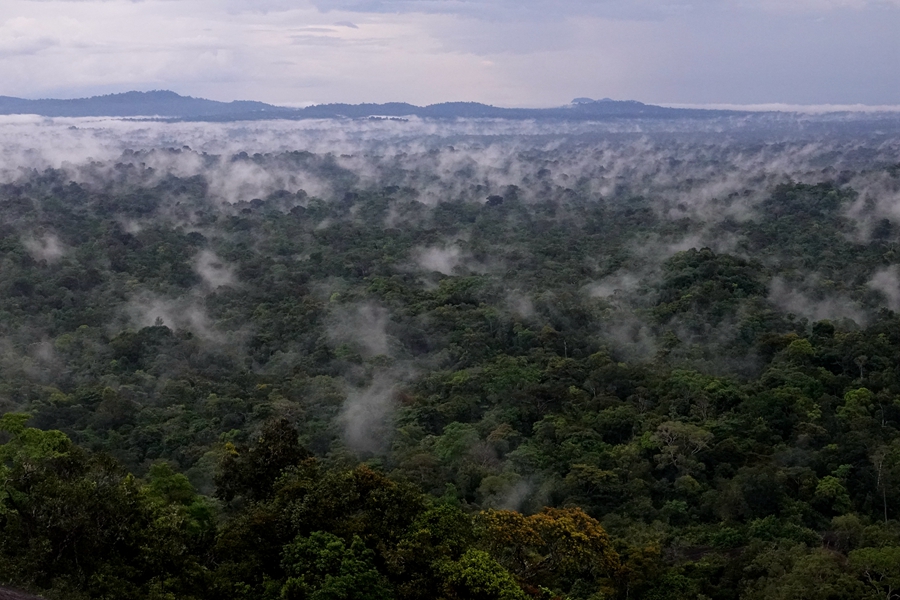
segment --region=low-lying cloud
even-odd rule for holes
[[[222,332],[216,330],[205,308],[202,304],[202,298],[189,295],[176,298],[165,297],[146,292],[135,295],[124,305],[124,314],[130,326],[140,328],[158,325],[163,325],[173,330],[187,330],[204,340],[217,343],[227,343],[227,336]]]
[[[770,284],[769,300],[781,309],[812,321],[849,319],[860,325],[864,325],[867,321],[867,314],[861,305],[843,293],[831,293],[817,297],[800,289],[797,285],[791,283],[780,277],[775,277]]]
[[[447,275],[453,275],[458,267],[462,264],[462,253],[459,247],[455,246],[447,247],[430,247],[421,249],[416,255],[415,260],[417,265],[424,270],[431,272],[437,272]]]
[[[205,285],[211,289],[216,289],[223,286],[230,286],[235,284],[236,280],[234,272],[234,268],[226,263],[213,252],[208,250],[202,250],[195,259],[194,266],[195,272],[200,275]]]
[[[886,299],[888,307],[892,310],[896,311],[900,310],[900,267],[895,265],[876,271],[872,278],[867,282],[867,286],[882,293]]]
[[[377,454],[385,451],[388,447],[393,429],[393,419],[396,406],[396,396],[401,383],[411,377],[411,372],[386,371],[378,374],[368,386],[351,391],[344,402],[338,419],[341,426],[344,440],[349,449],[360,454]]]
[[[51,233],[47,233],[39,236],[27,236],[22,239],[22,244],[35,260],[51,263],[55,262],[65,254],[65,249],[57,236]]]
[[[328,331],[328,335],[332,342],[338,344],[348,344],[359,350],[364,358],[369,358],[380,355],[387,355],[391,353],[390,341],[386,330],[390,316],[387,310],[373,303],[363,303],[358,305],[342,306],[332,311]]]

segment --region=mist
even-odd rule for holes
[[[22,244],[35,259],[46,261],[51,263],[56,261],[64,255],[65,251],[56,235],[51,233],[47,233],[38,237],[29,236],[22,239]]]
[[[336,344],[348,344],[359,350],[364,358],[370,358],[381,355],[389,355],[391,342],[387,333],[386,329],[390,316],[387,310],[373,303],[365,303],[353,306],[341,306],[332,311],[328,333],[330,339]]]
[[[93,295],[81,317],[108,338],[162,324],[204,350],[189,359],[214,364],[219,373],[245,368],[281,391],[261,393],[269,410],[297,416],[302,390],[329,389],[311,411],[309,439],[327,448],[322,431],[334,432],[348,451],[360,456],[388,456],[403,409],[402,395],[433,373],[467,368],[512,338],[524,354],[536,342],[566,359],[602,350],[623,361],[662,361],[716,373],[752,373],[759,360],[738,347],[747,314],[767,309],[791,318],[866,326],[882,307],[900,311],[900,277],[892,250],[900,225],[900,186],[893,170],[900,155],[900,116],[762,115],[690,121],[628,120],[586,123],[473,120],[358,120],[191,123],[106,119],[1,118],[0,177],[9,205],[1,224],[20,252],[71,289]],[[829,260],[799,264],[785,242],[773,243],[772,194],[798,185],[829,186],[841,199],[829,218],[844,251],[884,245],[881,265],[863,271]],[[671,272],[674,257],[703,247],[730,261],[747,261],[761,291],[734,299],[728,319],[686,314],[690,293],[661,308],[660,288],[695,276]],[[4,334],[7,358],[2,369],[45,384],[75,359],[52,349],[67,328],[45,317],[24,315],[25,328]],[[53,217],[61,205],[75,216],[93,210],[107,220],[94,230],[112,250],[91,257],[90,269],[112,273],[103,285],[66,279],[66,270],[88,261],[85,235]],[[493,506],[519,507],[542,485],[536,480],[508,482],[490,493]],[[41,286],[20,275],[28,262],[8,270],[8,294],[27,294]],[[136,263],[121,262],[127,249]]]
[[[396,395],[401,382],[410,374],[395,372],[385,372],[377,375],[369,385],[360,389],[352,390],[348,395],[341,409],[338,420],[342,428],[343,439],[348,448],[357,454],[366,455],[381,454],[386,451],[391,440],[393,429],[393,417],[396,405]]]

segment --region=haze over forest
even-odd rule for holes
[[[0,537],[0,583],[51,598],[607,599],[893,598],[900,558],[900,113],[888,111],[803,113],[687,110],[587,98],[545,109],[498,108],[475,103],[326,105],[297,109],[252,102],[222,103],[155,91],[61,101],[0,98],[0,174]]]

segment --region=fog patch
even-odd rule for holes
[[[393,428],[393,417],[396,404],[396,393],[404,376],[394,373],[383,373],[376,376],[368,387],[355,390],[347,396],[338,418],[346,445],[353,451],[360,454],[378,454],[387,450]]]
[[[329,339],[335,344],[349,344],[360,350],[364,358],[370,358],[374,356],[390,354],[390,343],[386,330],[390,315],[387,310],[372,303],[349,306],[342,306],[332,311],[331,322],[327,330]]]
[[[43,334],[26,328],[21,328],[13,334],[12,338],[0,337],[0,379],[11,381],[21,376],[46,385],[51,385],[66,371],[65,363],[58,354],[54,346],[54,342]],[[13,338],[18,338],[18,342],[14,342]]]
[[[834,293],[820,298],[810,295],[780,277],[774,277],[770,284],[768,300],[781,309],[813,321],[849,319],[860,325],[864,325],[867,320],[867,316],[861,305],[846,295]]]
[[[604,298],[633,291],[638,287],[641,278],[634,274],[626,272],[618,272],[608,277],[604,278],[597,282],[587,286],[587,292],[591,297],[600,298]]]
[[[900,269],[896,264],[876,272],[866,285],[870,288],[880,292],[884,295],[887,300],[890,309],[896,311],[900,310]]]
[[[126,233],[132,234],[136,234],[141,232],[145,228],[139,221],[132,219],[121,219],[117,219],[117,220],[122,228]]]
[[[205,285],[211,289],[216,289],[223,286],[230,286],[235,284],[234,268],[222,261],[214,252],[208,250],[203,250],[197,256],[194,262],[194,270],[202,279]]]
[[[25,248],[34,259],[40,261],[42,260],[51,263],[55,262],[61,258],[65,253],[65,249],[55,234],[50,233],[37,237],[26,237],[22,239],[22,243]]]
[[[869,242],[885,220],[895,228],[900,222],[900,180],[883,171],[868,171],[856,175],[848,182],[848,186],[857,193],[856,198],[845,209],[844,214],[854,221],[857,227],[856,235],[850,237],[855,241],[865,243]]]
[[[628,243],[629,254],[644,266],[643,270],[657,270],[663,262],[680,252],[707,247],[701,234],[695,232],[674,239],[670,236],[661,236],[656,233],[649,233],[633,240]]]
[[[25,372],[36,379],[42,381],[49,382],[54,380],[59,374],[60,370],[64,368],[63,363],[55,350],[53,342],[45,338],[29,347],[28,355],[25,365]]]
[[[601,336],[610,343],[615,349],[624,354],[627,358],[640,360],[651,358],[657,353],[658,349],[655,338],[651,329],[648,325],[633,315],[619,312],[602,329]]]
[[[415,259],[416,264],[423,269],[430,272],[437,272],[447,275],[453,275],[455,271],[462,263],[461,251],[459,247],[454,245],[447,247],[438,247],[434,246],[421,249],[417,252]]]
[[[520,480],[513,485],[506,492],[500,500],[498,508],[505,510],[511,510],[518,511],[522,509],[528,497],[533,492],[533,487],[528,481]]]
[[[188,296],[177,298],[167,298],[148,293],[144,293],[133,298],[124,306],[124,313],[130,325],[137,328],[163,325],[173,330],[184,330],[189,331],[204,340],[219,343],[225,343],[229,340],[222,332],[216,331],[212,325],[205,309],[200,303],[198,298]]]
[[[527,295],[518,291],[513,291],[508,293],[505,300],[508,308],[516,315],[522,318],[527,319],[532,318],[537,314],[532,299]]]
[[[274,173],[253,162],[243,160],[239,161],[221,161],[216,167],[206,174],[209,185],[210,193],[230,204],[266,196],[270,193],[277,190],[290,189],[289,185],[293,183],[294,190],[302,187],[291,177],[280,177],[278,173]]]
[[[48,339],[43,339],[43,340],[33,345],[31,349],[31,354],[40,362],[46,364],[54,364],[57,360],[57,355],[53,343]]]

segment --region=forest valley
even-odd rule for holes
[[[119,156],[50,168],[19,169],[0,189],[0,583],[57,599],[551,600],[802,599],[900,598],[900,178],[895,144],[879,141],[816,146],[709,138],[692,141],[624,134],[616,138],[446,139],[402,147],[214,154],[187,147],[125,150]]]

